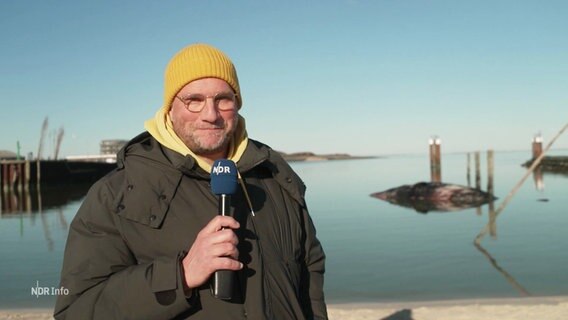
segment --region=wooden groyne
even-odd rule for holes
[[[539,168],[547,172],[553,172],[564,173],[568,174],[568,156],[544,156],[539,164]],[[533,163],[535,159],[527,160],[523,165],[525,167],[530,167]]]
[[[15,213],[26,213],[39,212],[63,206],[73,201],[79,200],[85,195],[92,184],[88,183],[79,183],[75,184],[46,185],[39,187],[31,184],[28,189],[19,190],[15,189],[4,189],[0,194],[0,215]]]
[[[31,165],[30,161],[20,160],[6,160],[0,162],[0,174],[1,188],[4,190],[12,189],[21,190],[26,189],[29,187],[31,179]]]
[[[116,167],[116,163],[78,161],[58,160],[43,160],[39,161],[21,160],[0,160],[0,188],[3,190],[28,190],[30,186],[75,183],[83,183],[94,182],[112,170]]]
[[[442,168],[441,161],[442,157],[441,150],[441,138],[434,136],[429,139],[429,148],[430,168],[431,182],[437,183],[442,182]],[[466,177],[468,186],[471,186],[471,159],[473,154],[475,170],[475,188],[481,190],[481,156],[479,151],[471,153],[467,153],[467,170]],[[487,189],[490,194],[493,194],[494,188],[493,180],[494,166],[494,150],[487,150],[487,162],[488,176]]]
[[[84,194],[91,184],[105,175],[116,167],[115,163],[58,160],[43,160],[39,161],[19,160],[0,160],[0,214],[4,213],[40,211],[46,206],[50,205],[50,200],[41,197],[47,193],[53,199],[66,198],[72,196],[77,199],[76,193],[80,190],[79,194]],[[63,201],[55,200],[59,203]]]
[[[568,156],[544,156],[540,161],[536,169],[548,172],[568,174]],[[542,145],[543,141],[542,136],[539,134],[533,138],[532,145],[532,158],[521,165],[525,167],[530,167],[536,159],[537,159],[542,155],[543,151],[543,147]]]

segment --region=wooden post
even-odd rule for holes
[[[7,163],[3,163],[2,166],[2,183],[3,191],[6,192],[7,192],[9,183],[9,166],[11,166]]]
[[[14,163],[10,163],[9,165],[8,174],[8,187],[11,191],[12,190],[14,189],[15,167]]]
[[[2,215],[3,211],[4,200],[3,183],[3,167],[4,167],[1,161],[0,162],[0,216]]]
[[[25,190],[28,190],[29,188],[31,178],[30,175],[31,175],[30,162],[31,161],[27,160],[25,162]]]
[[[18,190],[21,196],[21,191],[23,190],[24,186],[24,163],[20,161],[17,164],[17,172],[18,186]]]
[[[541,155],[543,151],[542,144],[543,140],[541,135],[540,133],[536,135],[535,135],[532,142],[532,158],[533,160],[537,158]]]
[[[7,197],[8,193],[7,184],[6,186],[7,178],[7,167],[8,165],[4,162],[0,161],[0,213],[1,215],[4,211],[9,212],[8,209],[8,199]]]
[[[40,182],[40,173],[41,169],[39,156],[36,163],[36,184],[39,190]]]
[[[481,187],[480,165],[480,153],[481,152],[477,151],[475,153],[475,163],[476,177],[475,188],[480,189]]]
[[[467,172],[466,176],[467,180],[467,186],[469,187],[471,186],[470,167],[470,158],[471,154],[469,153],[467,153]]]
[[[527,170],[527,172],[513,188],[502,202],[495,212],[495,218],[501,213],[521,187],[524,182],[540,163],[544,157],[546,153],[551,147],[556,140],[568,129],[568,122],[562,128],[550,141],[545,148],[539,157],[535,159]],[[488,225],[479,232],[474,241],[477,246],[488,231],[490,226]]]
[[[492,195],[494,194],[494,179],[493,181],[494,173],[494,154],[493,150],[488,150],[487,153],[488,178],[487,187],[487,192]]]
[[[533,161],[539,157],[543,153],[542,142],[543,142],[542,135],[539,133],[533,137],[532,144],[532,159]],[[535,186],[538,191],[544,191],[544,186],[543,175],[540,166],[533,171],[533,177],[535,182]]]
[[[430,158],[431,178],[431,182],[441,182],[441,141],[438,137],[434,136],[429,140]]]

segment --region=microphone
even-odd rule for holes
[[[211,189],[213,193],[219,196],[218,214],[224,216],[230,215],[230,203],[231,195],[235,193],[237,189],[237,170],[236,165],[233,161],[225,159],[219,159],[214,162],[211,172]],[[214,273],[211,284],[211,292],[214,297],[225,300],[230,300],[232,296],[234,277],[234,272],[231,270],[219,270]]]

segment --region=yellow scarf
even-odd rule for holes
[[[173,130],[173,125],[169,116],[165,109],[166,108],[161,108],[152,119],[147,120],[144,125],[146,130],[162,145],[185,156],[189,155],[194,158],[199,166],[200,167],[207,172],[211,172],[211,165],[205,161],[203,157],[197,155],[188,148]],[[238,115],[238,119],[237,128],[230,143],[228,155],[228,159],[237,163],[240,159],[244,152],[248,143],[248,138],[245,126],[245,119],[240,115]]]

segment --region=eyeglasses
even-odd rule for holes
[[[176,95],[175,97],[179,99],[186,107],[187,110],[191,112],[198,113],[202,111],[206,104],[207,99],[212,98],[214,104],[219,110],[224,111],[230,111],[235,110],[237,105],[236,100],[237,94],[230,92],[221,92],[214,95],[192,94],[188,94],[184,99]]]

